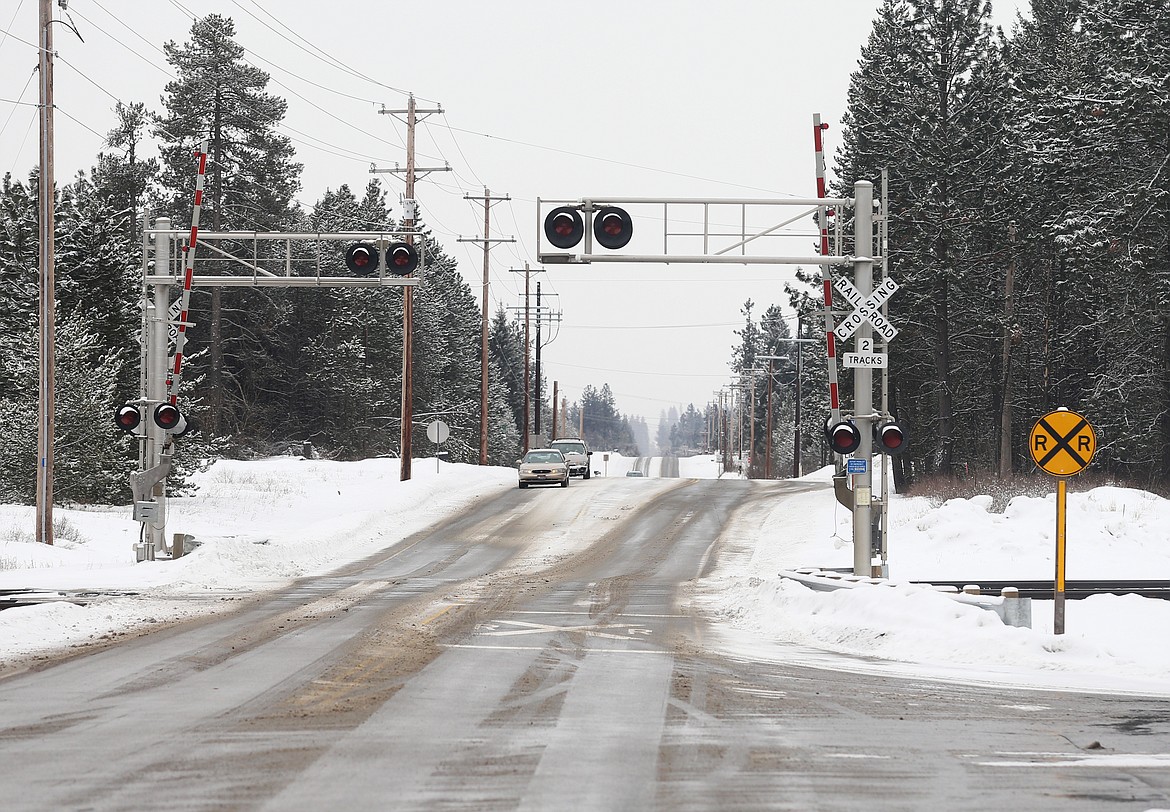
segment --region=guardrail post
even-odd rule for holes
[[[1015,587],[1005,587],[1000,591],[1003,599],[1003,613],[1002,618],[1005,624],[1016,627],[1031,628],[1032,624],[1031,609],[1031,598],[1020,598],[1019,589]]]

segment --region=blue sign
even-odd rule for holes
[[[867,460],[863,459],[857,459],[851,458],[846,461],[846,469],[848,474],[864,474],[867,470]]]

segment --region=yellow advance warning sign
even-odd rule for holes
[[[1039,419],[1032,429],[1029,438],[1029,451],[1036,465],[1048,474],[1055,476],[1070,476],[1081,472],[1088,466],[1096,450],[1096,438],[1094,430],[1085,418],[1077,413],[1062,409],[1047,414]]]

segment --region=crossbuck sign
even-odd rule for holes
[[[848,340],[867,320],[871,324],[876,332],[888,343],[897,335],[898,331],[880,312],[880,307],[900,288],[889,276],[875,289],[869,297],[863,299],[853,284],[843,277],[837,276],[834,280],[835,285],[844,297],[855,309],[834,331],[839,340]]]

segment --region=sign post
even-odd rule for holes
[[[1029,450],[1033,460],[1040,469],[1057,478],[1056,521],[1056,566],[1054,588],[1054,634],[1063,634],[1065,629],[1066,520],[1067,478],[1084,470],[1089,464],[1096,450],[1096,435],[1085,417],[1062,408],[1044,415],[1036,423],[1029,434]]]
[[[435,420],[427,425],[427,435],[429,440],[436,445],[436,472],[439,472],[440,455],[438,447],[449,438],[449,428],[447,424],[440,420]]]

